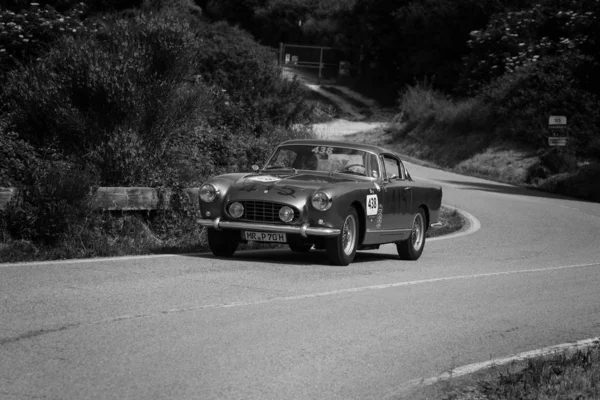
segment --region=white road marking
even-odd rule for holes
[[[436,241],[441,240],[452,239],[472,234],[476,232],[481,228],[481,224],[477,218],[471,214],[463,210],[449,205],[443,204],[444,207],[449,208],[455,210],[460,214],[467,220],[469,225],[466,230],[459,231],[449,234],[437,237],[427,239],[427,242]]]
[[[109,262],[114,262],[134,260],[152,259],[199,255],[205,253],[188,253],[184,254],[168,254],[146,255],[123,256],[117,257],[105,257],[81,259],[58,260],[46,261],[39,261],[23,262],[0,264],[0,268],[32,266],[54,265],[59,264],[73,264],[86,263]]]
[[[494,367],[539,357],[547,356],[562,352],[590,347],[598,344],[600,340],[600,336],[595,338],[586,339],[575,342],[560,344],[520,353],[508,357],[493,359],[488,361],[470,364],[447,371],[437,376],[424,379],[417,379],[406,382],[399,387],[395,389],[395,393],[389,397],[394,397],[405,392],[416,388],[420,386],[428,386],[443,381],[477,372]]]
[[[595,263],[583,264],[521,270],[506,271],[477,274],[453,276],[401,282],[336,290],[324,292],[312,293],[294,296],[276,297],[267,299],[244,302],[237,302],[222,304],[212,304],[197,307],[193,309],[229,308],[262,304],[274,302],[298,300],[352,293],[361,292],[369,290],[377,290],[400,287],[450,281],[473,279],[501,276],[544,272],[593,267],[600,267],[600,262]]]
[[[68,325],[53,329],[47,329],[47,333],[51,333],[57,331],[67,328],[73,328],[124,321],[135,319],[150,318],[165,315],[179,313],[200,311],[210,309],[220,309],[249,306],[278,302],[282,302],[307,299],[352,293],[363,292],[369,290],[377,290],[407,286],[441,282],[492,277],[544,272],[581,268],[600,267],[600,262],[595,263],[532,269],[496,272],[490,273],[465,275],[426,279],[360,287],[343,289],[292,296],[276,297],[259,300],[225,303],[219,303],[187,307],[174,308],[157,312],[148,313],[123,315],[84,323]],[[17,337],[10,340],[11,341],[21,340],[23,337]]]

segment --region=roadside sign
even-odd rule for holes
[[[567,137],[560,137],[554,136],[556,137],[548,137],[548,142],[550,146],[566,146],[567,142]]]
[[[567,117],[565,116],[551,116],[549,117],[549,121],[548,123],[550,127],[555,126],[565,126],[566,128],[567,122]]]
[[[549,146],[557,146],[562,147],[567,145],[567,117],[563,115],[550,115],[548,122],[548,127],[551,132],[551,136],[548,137],[548,142]]]

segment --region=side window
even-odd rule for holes
[[[401,176],[400,174],[401,179],[408,179],[408,175],[406,171],[405,167],[401,161],[400,162],[400,168]]]
[[[376,156],[372,154],[369,154],[370,169],[370,173],[367,175],[374,178],[378,178],[382,175],[380,173],[378,160]]]
[[[389,179],[393,176],[403,178],[401,174],[399,162],[394,158],[383,155],[383,159],[385,171],[385,179]]]

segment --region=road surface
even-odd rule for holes
[[[238,253],[231,261],[206,255],[134,257],[89,261],[77,261],[0,266],[0,399],[383,399],[400,397],[407,381],[434,376],[452,368],[556,344],[599,336],[600,326],[600,204],[553,197],[540,193],[409,164],[412,176],[442,183],[445,204],[466,210],[478,219],[482,227],[475,233],[451,239],[429,241],[419,262],[399,261],[390,245],[379,251],[360,252],[349,267],[329,266],[323,253],[315,251],[305,255],[279,250]]]

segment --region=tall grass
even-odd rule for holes
[[[400,112],[395,118],[389,129],[396,140],[402,140],[406,145],[406,153],[425,159],[432,160],[442,166],[453,166],[486,148],[493,139],[490,133],[493,129],[490,106],[478,98],[455,101],[430,87],[427,83],[420,83],[413,86],[408,86],[401,96],[399,102]]]

